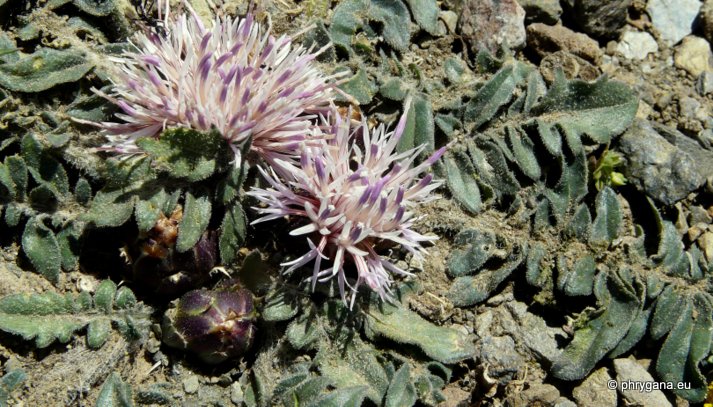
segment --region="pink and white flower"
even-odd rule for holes
[[[115,115],[124,122],[108,122],[98,123],[109,139],[107,149],[123,153],[141,152],[134,141],[143,137],[158,137],[165,128],[186,127],[201,131],[218,130],[229,143],[238,166],[241,159],[241,149],[249,139],[252,143],[250,148],[270,163],[277,158],[284,160],[295,159],[298,154],[295,150],[310,133],[317,113],[326,112],[333,97],[336,75],[326,76],[318,68],[314,60],[326,47],[315,52],[293,44],[293,38],[285,35],[276,38],[264,30],[249,13],[245,19],[216,18],[208,29],[193,10],[178,16],[170,16],[167,9],[163,33],[139,33],[133,43],[133,50],[114,60],[120,67],[111,94],[98,93],[117,105],[124,112]]]
[[[300,257],[284,264],[288,273],[314,260],[311,282],[313,290],[317,281],[324,282],[336,276],[342,297],[345,301],[345,284],[352,290],[352,306],[359,286],[364,283],[383,299],[390,298],[391,274],[410,275],[379,254],[378,247],[387,244],[399,245],[412,253],[414,259],[422,261],[425,250],[421,243],[437,240],[437,236],[425,236],[412,229],[416,218],[413,211],[416,206],[437,198],[432,192],[442,183],[428,174],[418,178],[444,154],[445,147],[440,149],[420,164],[412,166],[425,145],[398,154],[396,147],[404,131],[408,107],[393,132],[387,133],[383,124],[370,132],[364,119],[356,130],[334,109],[329,118],[323,118],[325,136],[318,137],[319,145],[302,145],[299,166],[283,162],[269,169],[258,168],[271,187],[263,189],[255,188],[248,192],[265,206],[255,208],[262,216],[252,224],[284,217],[303,219],[304,225],[289,232],[295,236],[306,235],[310,250]],[[356,282],[347,281],[344,268],[347,263],[352,263],[356,271]],[[323,269],[322,260],[331,260],[331,265]]]

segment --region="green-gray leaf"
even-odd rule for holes
[[[22,237],[22,244],[23,250],[36,270],[52,283],[57,283],[61,267],[61,263],[62,259],[59,244],[53,231],[45,225],[40,217],[34,217],[29,220],[26,225]]]
[[[96,403],[96,407],[133,407],[134,405],[131,386],[123,381],[117,372],[113,372],[106,380],[102,386],[101,390]]]
[[[62,83],[74,82],[82,78],[93,66],[81,53],[71,50],[58,50],[47,48],[42,48],[30,55],[24,56],[16,62],[0,64],[0,86],[12,91],[33,93],[44,91]]]
[[[366,315],[366,331],[370,337],[381,336],[388,338],[398,343],[415,345],[422,349],[426,355],[442,363],[453,363],[471,357],[474,351],[472,340],[468,335],[454,329],[435,325],[425,320],[415,313],[400,305],[391,305],[384,303],[380,305],[386,312],[381,312],[376,309],[371,309]],[[404,325],[410,328],[404,331]]]
[[[211,216],[211,203],[208,197],[200,196],[196,198],[191,192],[186,194],[183,216],[179,224],[179,232],[176,245],[176,249],[180,252],[184,252],[190,249],[196,244],[207,227]]]
[[[230,206],[226,211],[225,216],[221,225],[221,232],[219,240],[219,247],[221,259],[223,264],[229,264],[233,262],[240,248],[244,242],[247,234],[247,220],[241,204],[238,200]]]

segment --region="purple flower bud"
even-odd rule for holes
[[[227,284],[226,286],[210,290],[203,289],[188,292],[180,299],[175,309],[170,309],[165,313],[162,327],[164,343],[175,348],[187,350],[194,353],[206,363],[216,364],[245,353],[253,343],[256,331],[255,325],[256,315],[253,303],[253,296],[248,290],[240,288],[237,284]]]

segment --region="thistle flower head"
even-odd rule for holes
[[[383,125],[370,132],[364,120],[356,130],[334,109],[329,118],[323,118],[328,136],[318,138],[320,146],[302,146],[299,167],[282,163],[268,170],[259,168],[270,187],[265,189],[253,189],[249,194],[258,199],[265,207],[254,208],[263,216],[252,223],[257,223],[287,216],[303,219],[304,225],[289,232],[293,236],[306,235],[310,251],[298,258],[285,264],[290,272],[314,260],[311,282],[313,290],[317,281],[324,282],[336,276],[342,297],[345,300],[345,284],[352,290],[351,304],[353,304],[359,285],[365,284],[385,299],[389,298],[391,274],[409,275],[377,253],[378,247],[391,244],[401,246],[413,254],[414,259],[422,259],[425,250],[420,243],[438,238],[422,235],[412,229],[415,219],[413,209],[416,205],[435,199],[432,191],[440,185],[429,173],[419,178],[445,151],[445,146],[419,165],[411,166],[425,147],[424,145],[398,154],[396,147],[405,127],[407,111],[401,118],[394,131],[387,133]],[[357,274],[356,282],[347,281],[344,268],[347,263],[353,264]],[[322,260],[331,260],[331,265],[322,270]]]
[[[212,28],[207,28],[192,10],[190,14],[164,17],[165,33],[138,34],[133,43],[133,50],[116,59],[120,69],[111,94],[98,93],[117,105],[124,112],[115,115],[124,122],[116,123],[109,122],[99,123],[109,139],[108,149],[124,153],[140,152],[135,142],[139,137],[157,137],[166,127],[186,127],[201,131],[217,129],[229,143],[236,157],[236,164],[240,162],[240,151],[245,142],[252,138],[251,148],[269,162],[277,158],[284,160],[296,157],[295,149],[307,136],[315,113],[326,111],[332,96],[335,76],[324,76],[313,61],[324,49],[314,52],[293,44],[290,36],[274,37],[263,30],[250,13],[244,19],[216,18],[212,23]]]

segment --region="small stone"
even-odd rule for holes
[[[713,129],[709,128],[701,131],[695,135],[696,141],[704,148],[709,150],[713,150]]]
[[[480,362],[489,364],[488,372],[491,377],[497,379],[506,378],[511,380],[524,365],[525,361],[516,350],[514,340],[509,336],[487,336],[480,341]]]
[[[701,206],[691,206],[689,209],[690,211],[688,215],[688,222],[693,225],[698,223],[702,223],[707,224],[713,222],[713,220],[706,209]]]
[[[702,108],[701,103],[695,99],[691,97],[684,97],[679,100],[679,114],[685,118],[690,119],[694,119],[697,115],[697,111]]]
[[[480,314],[476,317],[476,321],[475,325],[476,333],[479,337],[483,338],[490,335],[490,328],[494,319],[493,311],[488,310]]]
[[[199,387],[199,381],[197,376],[193,375],[190,376],[183,380],[182,385],[183,383],[184,392],[188,394],[192,394],[197,392]]]
[[[522,6],[526,13],[526,22],[529,23],[537,22],[554,25],[558,22],[563,11],[562,7],[560,4],[559,0],[518,0],[518,3]]]
[[[443,21],[449,33],[455,33],[456,31],[458,19],[458,15],[454,12],[449,10],[439,12],[439,20]]]
[[[708,262],[713,262],[713,232],[708,231],[699,237],[697,241],[698,244],[705,257]]]
[[[504,313],[500,313],[499,321],[503,332],[513,337],[518,344],[523,344],[530,352],[535,360],[542,361],[546,361],[546,364],[550,364],[560,356],[561,350],[558,346],[557,337],[564,337],[564,333],[560,327],[549,327],[542,318],[533,314],[527,310],[527,305],[521,302],[515,301],[506,304],[506,308],[509,310],[510,316]]]
[[[699,95],[704,96],[708,94],[713,93],[713,72],[705,71],[698,77],[696,83],[695,88]]]
[[[704,231],[702,229],[695,225],[689,228],[687,232],[687,236],[689,241],[692,242],[696,241],[701,235]]]
[[[575,20],[582,30],[586,33],[596,38],[609,38],[616,37],[617,33],[626,23],[628,12],[628,8],[632,5],[632,0],[610,0],[606,1],[596,0],[575,0],[573,9]]]
[[[446,400],[441,404],[439,404],[439,407],[459,407],[469,405],[469,401],[471,397],[471,393],[462,389],[458,386],[454,384],[446,386],[442,391],[442,392]]]
[[[504,44],[514,49],[521,48],[525,43],[526,35],[524,22],[525,18],[525,10],[514,0],[466,0],[462,7],[462,11],[458,24],[458,31],[470,45],[471,50],[475,55],[480,49],[485,48],[494,53]]]
[[[701,2],[698,0],[649,0],[647,7],[647,12],[651,18],[653,26],[659,33],[664,41],[670,46],[675,45],[692,32],[693,26],[701,7]]]
[[[506,400],[505,404],[514,407],[543,406],[552,406],[560,397],[559,391],[553,385],[536,383],[537,384],[531,384],[527,389],[515,393]]]
[[[592,373],[577,387],[572,392],[574,398],[579,406],[613,407],[617,407],[617,394],[615,389],[609,389],[608,384],[612,379],[605,368],[601,368]]]
[[[650,391],[641,391],[638,389],[631,389],[623,390],[621,384],[617,388],[619,392],[626,401],[628,405],[634,405],[664,407],[671,407],[672,405],[667,399],[662,391],[654,388]],[[638,383],[647,382],[654,382],[653,378],[645,368],[635,361],[630,359],[615,359],[613,363],[618,383],[628,382],[634,382]]]
[[[674,57],[674,65],[685,70],[692,75],[696,77],[709,70],[713,70],[713,54],[707,41],[701,37],[693,36],[687,36],[677,48]]]
[[[527,26],[527,34],[528,46],[533,49],[542,57],[560,50],[565,50],[572,54],[580,57],[594,63],[598,62],[602,55],[602,53],[597,42],[584,34],[577,33],[561,25],[554,26],[550,26],[540,23],[537,23]]]
[[[713,152],[704,148],[694,139],[685,135],[679,131],[664,125],[652,122],[655,130],[669,142],[691,157],[694,161],[697,172],[703,176],[713,174]]]
[[[244,400],[244,394],[241,386],[239,382],[236,381],[231,384],[230,389],[230,398],[232,402],[236,405],[241,406]]]
[[[588,81],[592,81],[598,78],[601,73],[594,65],[582,58],[565,51],[558,51],[548,55],[543,58],[540,64],[540,72],[547,83],[553,83],[557,69],[562,69],[567,79],[572,79],[579,78]]]
[[[555,402],[554,407],[577,407],[577,404],[570,400],[564,397],[561,397]]]
[[[639,104],[636,114],[636,118],[643,119],[648,119],[653,112],[653,108],[647,103],[642,100]]]
[[[616,51],[627,59],[640,60],[645,59],[648,54],[658,52],[658,45],[653,37],[647,32],[627,31],[622,36],[616,48]]]
[[[624,154],[627,164],[624,170],[626,176],[633,186],[665,205],[671,205],[685,198],[688,194],[701,186],[705,180],[696,161],[689,154],[670,142],[653,127],[651,123],[645,120],[636,119],[633,125],[619,140],[618,150]]]
[[[673,93],[664,91],[658,96],[655,102],[656,107],[660,109],[661,110],[665,109],[672,101],[673,99]]]

